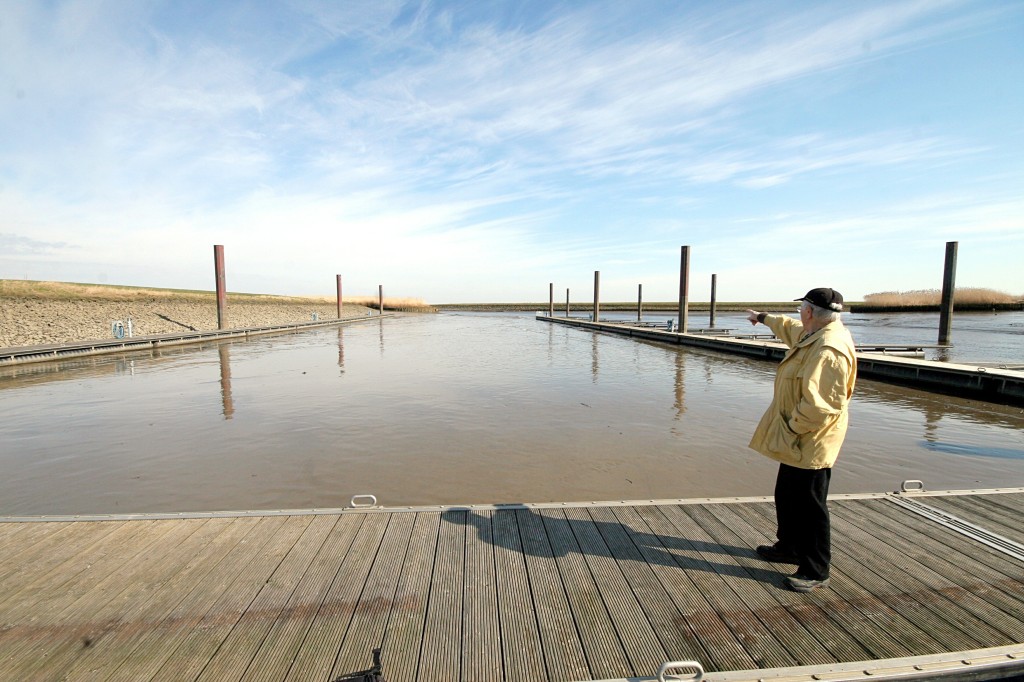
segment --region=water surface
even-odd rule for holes
[[[386,505],[641,499],[771,494],[776,465],[746,447],[755,424],[771,399],[774,363],[700,350],[663,346],[536,321],[532,315],[500,314],[410,315],[248,340],[0,369],[0,514],[58,514],[341,507],[355,494],[374,493]],[[923,479],[929,489],[1024,486],[1024,410],[861,380],[852,409],[852,428],[832,480],[834,492],[888,491],[907,478]]]

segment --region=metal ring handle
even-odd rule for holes
[[[901,482],[901,492],[924,492],[924,486],[923,481],[915,479],[909,479]]]
[[[357,494],[351,498],[349,506],[352,508],[356,508],[373,507],[377,505],[377,498],[371,494]],[[366,500],[369,502],[359,502],[359,500]]]
[[[694,682],[700,682],[703,678],[705,673],[701,663],[694,661],[673,661],[665,663],[660,667],[657,678],[659,682],[668,682],[668,678],[665,677],[669,670],[680,669],[685,669],[694,673],[690,679]],[[673,674],[673,679],[681,679]]]

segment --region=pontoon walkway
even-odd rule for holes
[[[848,679],[956,671],[964,678],[1022,672],[1024,649],[1024,489],[956,494],[910,493],[832,497],[834,566],[831,587],[802,596],[783,588],[783,576],[794,569],[759,560],[755,546],[773,540],[773,506],[763,499],[412,509],[379,509],[130,517],[7,519],[0,527],[0,680],[329,680],[370,667],[373,649],[381,646],[386,680],[597,680],[654,676],[665,661],[697,660],[713,679]]]

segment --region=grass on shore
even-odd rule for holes
[[[903,291],[893,291],[874,293],[865,296],[863,303],[869,306],[901,307],[922,306],[941,306],[941,290],[937,289]],[[965,287],[954,289],[954,304],[959,305],[980,306],[1000,304],[1011,304],[1020,301],[1024,296],[1018,297],[1000,291],[984,288]]]
[[[84,301],[134,301],[155,299],[203,302],[214,300],[217,294],[213,291],[136,287],[116,285],[20,280],[0,280],[0,297],[17,297],[41,300]],[[228,292],[230,302],[291,305],[296,304],[336,304],[336,298],[332,296],[314,296],[304,297]],[[394,310],[413,310],[431,308],[422,299],[408,298],[391,298],[384,296],[384,308]],[[343,304],[358,305],[373,308],[379,307],[379,298],[370,296],[343,297]]]

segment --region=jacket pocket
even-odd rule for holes
[[[785,457],[789,461],[798,462],[801,458],[799,443],[800,436],[791,430],[786,423],[785,417],[778,415],[772,421],[766,433],[766,444],[769,451]]]

